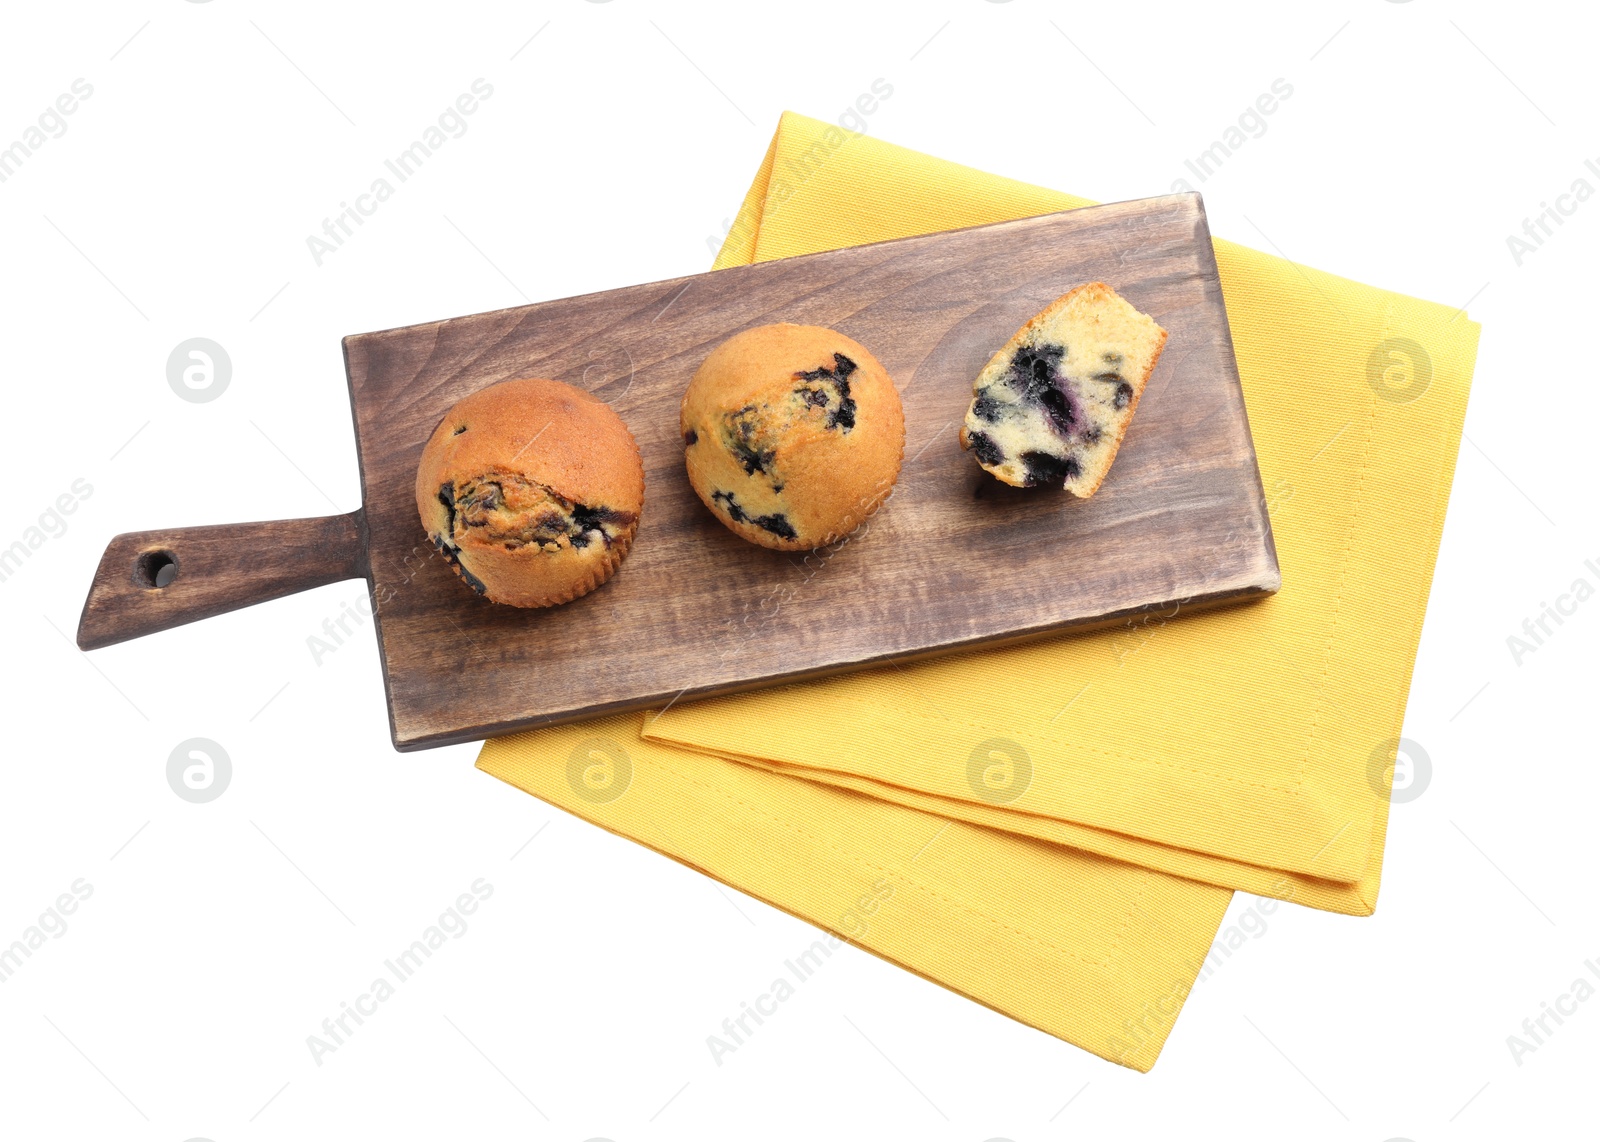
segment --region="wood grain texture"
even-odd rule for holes
[[[1176,195],[858,247],[347,338],[344,345],[361,462],[372,588],[395,747],[409,750],[558,722],[1112,622],[1150,608],[1198,608],[1272,593],[1280,579],[1204,210],[1198,195]],[[494,605],[469,592],[431,548],[416,514],[411,485],[423,445],[449,405],[487,384],[534,375],[567,381],[607,399],[629,425],[643,452],[648,490],[634,551],[609,585],[561,608],[529,611]],[[901,389],[907,421],[906,465],[886,506],[846,542],[805,556],[762,550],[735,537],[704,509],[687,482],[678,430],[678,402],[694,370],[716,344],[742,329],[776,320],[832,326],[869,347]],[[958,447],[957,434],[978,370],[1027,318],[1076,284],[1102,279],[1162,324],[1171,335],[1107,482],[1092,500],[998,484]]]
[[[367,549],[361,511],[339,516],[161,530],[120,534],[110,542],[99,564],[80,619],[76,642],[82,650],[94,649],[327,584],[366,575]]]

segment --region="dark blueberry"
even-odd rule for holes
[[[1053,387],[1057,372],[1065,354],[1065,346],[1046,344],[1035,346],[1022,346],[1014,355],[1009,367],[1013,385],[1021,389],[1025,395],[1038,400],[1045,389]]]
[[[1084,442],[1091,445],[1099,442],[1102,437],[1102,430],[1100,426],[1094,426],[1083,433],[1082,438]]]
[[[1053,387],[1046,391],[1041,401],[1043,408],[1052,427],[1058,434],[1065,436],[1070,433],[1075,419],[1070,403],[1065,393],[1061,389]]]
[[[447,510],[447,522],[445,535],[449,536],[449,540],[453,545],[456,510],[454,495],[454,486],[451,481],[441,485],[438,495],[439,500]]]
[[[847,434],[855,425],[856,402],[851,398],[848,378],[857,368],[856,362],[837,352],[833,354],[835,368],[829,369],[825,367],[796,373],[795,379],[819,385],[817,388],[802,388],[795,390],[809,406],[826,409],[832,404],[828,388],[834,389],[838,397],[838,407],[829,409],[826,425],[829,429],[839,428]]]
[[[728,515],[735,522],[747,522],[747,516],[737,501],[733,493],[725,491],[715,491],[712,496],[713,502],[721,504]]]
[[[1023,346],[1014,355],[1009,368],[1009,382],[1027,398],[1040,406],[1054,431],[1063,436],[1070,434],[1075,418],[1072,407],[1062,387],[1058,370],[1065,353],[1065,346],[1047,344],[1036,346]]]
[[[992,466],[997,466],[1003,463],[1003,453],[999,445],[990,437],[982,433],[974,433],[969,430],[967,437],[967,444],[981,464]]]
[[[1039,451],[1030,451],[1022,454],[1021,458],[1026,470],[1026,486],[1061,487],[1068,478],[1076,478],[1079,473],[1078,461],[1072,457],[1062,457]]]
[[[439,536],[433,536],[435,545],[441,554],[454,569],[466,584],[476,593],[481,596],[487,593],[486,585],[462,565],[459,558],[458,549]]]
[[[695,429],[690,428],[683,436],[685,447],[695,445],[698,441],[698,435]]]
[[[757,526],[781,538],[792,540],[797,539],[797,533],[784,514],[776,513],[751,518],[751,522]]]
[[[833,355],[835,365],[832,370],[825,367],[796,374],[799,379],[814,381],[830,379],[845,379],[857,369],[856,362],[836,351]]]
[[[987,388],[979,394],[974,402],[972,410],[974,415],[980,419],[990,423],[998,422],[1003,405],[988,393]]]
[[[782,538],[792,540],[797,538],[797,533],[784,515],[779,513],[750,517],[738,503],[733,493],[725,491],[715,491],[712,496],[713,501],[721,505],[733,522],[752,524]]]
[[[1113,404],[1116,409],[1125,409],[1129,404],[1133,395],[1132,385],[1122,381],[1118,386],[1114,395]]]
[[[725,442],[730,452],[744,469],[747,475],[753,475],[759,472],[765,474],[775,458],[775,449],[757,446],[756,438],[759,427],[757,420],[757,410],[754,405],[750,405],[726,416]]]
[[[581,504],[575,504],[571,514],[574,529],[581,532],[586,532],[590,530],[599,530],[609,514],[606,508],[596,508]]]
[[[461,564],[458,559],[455,566],[458,573],[465,583],[478,595],[483,596],[487,594],[487,587],[481,580]]]
[[[536,542],[552,542],[569,533],[570,529],[569,521],[557,511],[548,511],[535,519],[529,531]]]
[[[604,529],[606,524],[625,525],[633,520],[634,514],[605,507],[593,507],[581,504],[575,504],[571,513],[571,526],[568,534],[572,546],[582,549],[590,542],[589,532],[598,531],[608,548],[612,542],[612,535]]]
[[[503,505],[503,487],[494,481],[476,485],[469,485],[464,501],[458,505],[463,517],[462,521],[467,527],[482,526],[488,522],[482,513],[494,510]]]

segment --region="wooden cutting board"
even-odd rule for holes
[[[343,578],[366,576],[372,594],[395,748],[409,750],[974,647],[1269,595],[1281,583],[1203,204],[1193,193],[1115,204],[805,256],[346,338],[344,347],[360,457],[364,507],[348,516],[119,535],[106,550],[77,637],[86,650]],[[429,544],[414,507],[413,477],[425,441],[452,402],[493,382],[533,376],[562,379],[607,399],[637,437],[647,474],[646,506],[631,554],[609,585],[558,609],[522,610],[490,603],[467,590]],[[684,472],[677,408],[690,376],[714,346],[737,331],[776,320],[833,326],[870,348],[898,383],[908,424],[905,463],[892,498],[854,537],[806,556],[758,548],[730,534],[696,499]],[[1170,337],[1106,483],[1092,500],[998,484],[958,447],[957,434],[977,371],[1026,319],[1074,285],[1102,279],[1167,328]]]

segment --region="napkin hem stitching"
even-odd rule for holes
[[[1305,750],[1291,792],[1302,796],[1306,772],[1317,741],[1317,732],[1328,705],[1328,686],[1349,574],[1351,549],[1363,515],[1378,411],[1377,398],[1369,400],[1369,412],[1363,449],[1363,459],[1358,479],[1356,504],[1352,511],[1344,547],[1340,557],[1341,571],[1331,626],[1325,643],[1323,669],[1317,685],[1317,707],[1306,739]],[[1389,303],[1383,325],[1385,339],[1390,335],[1393,325],[1393,305]]]

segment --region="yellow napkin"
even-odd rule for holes
[[[819,964],[848,942],[1102,1057],[1146,1072],[1152,1066],[1207,955],[1232,894],[1228,891],[1082,852],[944,818],[893,803],[638,738],[639,718],[618,716],[486,741],[477,766],[535,796],[662,853],[829,931],[806,953]]]
[[[1261,791],[1219,798],[1220,742],[1240,702],[1138,740],[1149,722],[1122,708],[1108,725],[1069,719],[1095,688],[1034,713],[1039,692],[975,712],[971,693],[996,694],[1015,682],[1010,667],[1099,643],[1090,675],[1127,699],[1157,683],[1188,707],[1218,700],[1253,644],[1236,654],[1186,630],[1204,615],[1129,632],[1050,642],[984,675],[993,653],[675,709],[643,719],[609,718],[487,742],[477,765],[528,792],[694,867],[989,1006],[1121,1064],[1147,1071],[1162,1047],[1218,928],[1234,879],[1257,891],[1351,911],[1371,910],[1388,802],[1367,788],[1368,806],[1335,779],[1341,770],[1283,758],[1260,774]],[[1389,701],[1383,724],[1397,735],[1420,611],[1435,550],[1477,331],[1463,319],[1437,326],[1436,309],[1217,243],[1278,538],[1295,508],[1345,542],[1320,556],[1298,550],[1281,598],[1250,610],[1275,613],[1284,654],[1323,641],[1331,678],[1340,624],[1307,601],[1295,610],[1290,593],[1358,569],[1350,551],[1370,538],[1358,518],[1326,522],[1326,487],[1281,454],[1309,442],[1336,411],[1317,372],[1355,351],[1313,309],[1320,293],[1339,291],[1339,306],[1376,295],[1392,311],[1395,336],[1429,337],[1437,409],[1413,428],[1440,434],[1411,515],[1387,514],[1412,551],[1361,550],[1363,560],[1384,560],[1398,589],[1394,654],[1367,640],[1392,669],[1361,673],[1362,693],[1329,688],[1317,741],[1345,744],[1329,727],[1376,695]],[[1086,203],[785,115],[717,266],[1040,213]],[[947,757],[951,737],[995,730],[1029,750],[1040,792],[1004,805],[917,756]],[[1325,444],[1353,492],[1354,463],[1387,470],[1374,445],[1391,410],[1369,408]],[[816,687],[850,700],[852,720],[818,742],[792,714],[798,689],[810,705]],[[1088,801],[1056,766],[1084,767],[1086,785],[1099,789],[1119,748],[1145,767],[1127,774],[1133,797]],[[1286,708],[1275,690],[1295,668],[1245,661],[1255,685],[1247,723],[1277,742],[1258,710]],[[1263,427],[1257,402],[1274,377],[1315,380],[1287,423]],[[1334,837],[1328,854],[1299,852],[1295,830],[1353,810],[1360,844]],[[1243,839],[1195,837],[1185,818],[1241,812]],[[1266,828],[1260,818],[1281,801],[1282,770],[1302,804]],[[1240,859],[1240,852],[1303,868],[1357,873],[1343,882]],[[1103,751],[1090,758],[1062,752],[1070,729]],[[1307,340],[1262,338],[1297,321],[1315,333]],[[1392,497],[1362,470],[1361,489],[1377,502]],[[1102,827],[1111,818],[1136,828],[1125,834]],[[1378,370],[1376,383],[1396,385],[1405,378]],[[755,716],[775,718],[771,727],[740,724]],[[970,747],[960,750],[960,775],[969,769]],[[1166,748],[1173,763],[1145,762]],[[1368,385],[1360,369],[1345,384]]]
[[[1367,915],[1376,905],[1393,761],[1458,447],[1479,328],[1458,311],[1358,284],[1221,240],[1215,248],[1284,578],[1282,593],[1265,602],[1194,616],[1159,613],[1110,631],[860,673],[806,686],[804,703],[784,689],[673,707],[647,723],[646,736],[889,798],[910,806],[1081,848],[1190,878],[1337,911]],[[768,259],[1083,206],[1086,200],[997,178],[792,114],[785,115],[717,265]],[[993,790],[973,781],[973,752],[997,741],[1032,768],[1029,780]]]

